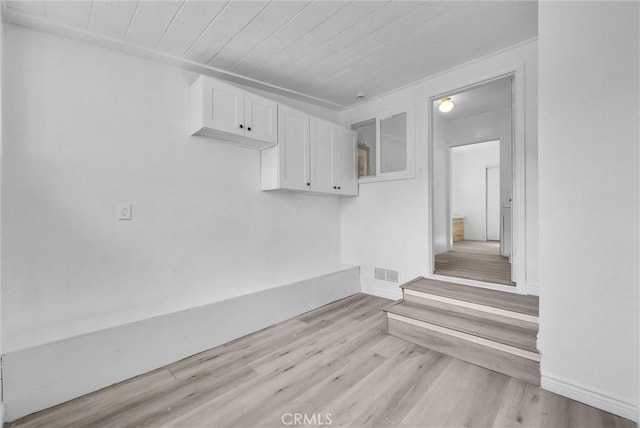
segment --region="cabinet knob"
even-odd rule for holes
[[[334,189],[337,189],[337,186],[333,186]]]
[[[247,130],[250,131],[251,131],[251,127],[247,127]]]
[[[307,182],[306,185],[309,186],[310,186],[310,182]]]
[[[243,129],[243,125],[241,123],[239,126],[240,129]]]
[[[339,187],[338,185],[338,189],[341,189],[340,185]]]

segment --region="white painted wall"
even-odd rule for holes
[[[207,138],[187,136],[188,86],[197,75],[152,61],[7,24],[4,70],[4,152],[2,178],[2,231],[3,353],[8,353],[46,343],[214,302],[330,272],[340,265],[340,202],[338,198],[260,192],[260,153]],[[116,208],[119,203],[133,204],[133,221],[116,221]],[[325,111],[323,116],[337,118],[334,112]],[[320,109],[309,106],[314,115]]]
[[[639,114],[639,86],[640,18],[637,2],[539,2],[540,101],[540,344],[543,387],[629,418],[637,417],[638,389],[639,239]]]
[[[452,208],[454,217],[464,216],[464,240],[474,240],[483,241],[487,239],[486,232],[487,217],[486,206],[486,168],[500,167],[500,141],[492,141],[488,142],[452,147]]]
[[[423,81],[380,98],[373,99],[342,113],[342,122],[347,125],[368,119],[383,111],[412,102],[415,106],[415,178],[403,180],[361,184],[359,197],[344,201],[342,205],[342,262],[361,265],[361,278],[364,291],[398,298],[400,293],[396,285],[374,280],[373,271],[374,266],[398,269],[400,283],[429,273],[430,254],[428,234],[429,214],[428,195],[430,184],[426,168],[428,157],[426,149],[428,134],[429,97],[436,96],[520,67],[524,70],[524,132],[526,141],[527,265],[527,281],[529,285],[537,284],[537,84],[537,41],[532,41],[475,61]]]

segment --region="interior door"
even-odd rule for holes
[[[280,104],[278,114],[278,144],[280,183],[280,188],[295,190],[310,190],[309,160],[309,114],[292,109]]]
[[[500,197],[500,168],[496,167],[486,168],[486,232],[487,240],[499,241],[500,239],[501,222]]]
[[[276,102],[255,95],[250,93],[245,93],[244,98],[245,136],[263,141],[266,141],[275,144],[277,143],[277,116],[278,106]]]

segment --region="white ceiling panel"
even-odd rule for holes
[[[309,91],[325,90],[326,96],[335,99],[341,99],[343,103],[349,103],[355,93],[376,94],[387,92],[425,77],[512,45],[511,39],[506,33],[519,36],[518,40],[527,40],[537,33],[534,25],[522,25],[522,20],[510,12],[517,10],[526,12],[526,8],[519,7],[512,10],[504,5],[494,3],[489,6],[480,4],[458,7],[425,24],[420,28],[405,32],[402,36],[380,44],[364,55],[352,53],[342,61],[342,67],[322,68],[317,72],[322,75],[314,81],[315,87]],[[330,82],[335,80],[343,82],[353,88],[351,92],[345,93],[335,88],[327,88]],[[487,43],[488,36],[478,38],[477,34],[490,34],[494,39],[492,43]],[[469,22],[464,28],[457,27],[458,22]],[[500,13],[493,8],[500,8]]]
[[[361,40],[355,41],[350,46],[338,53],[321,61],[314,65],[314,71],[331,79],[334,75],[336,69],[342,69],[350,64],[355,64],[362,62],[363,58],[370,59],[374,62],[387,62],[386,58],[380,55],[379,50],[396,40],[403,40],[410,34],[423,31],[427,28],[429,21],[445,14],[461,4],[455,4],[454,2],[426,2],[419,8],[386,26],[382,29]],[[412,47],[411,43],[404,43],[408,49]]]
[[[363,20],[384,6],[387,2],[366,1],[368,2],[354,2],[350,3],[329,19],[325,21],[307,33],[300,39],[272,57],[266,62],[255,70],[252,74],[254,76],[259,73],[261,69],[277,70],[274,74],[274,79],[279,76],[278,70],[290,66],[292,58],[302,58],[308,53],[313,51],[320,46]]]
[[[422,4],[419,2],[408,2],[396,2],[388,3],[365,18],[360,22],[342,32],[326,42],[324,45],[309,50],[303,55],[297,58],[291,58],[287,68],[291,73],[301,76],[310,69],[314,69],[316,65],[325,58],[330,57],[352,45],[354,40],[361,40],[412,11]],[[290,76],[278,75],[277,82],[285,82],[289,80]]]
[[[221,11],[227,6],[228,2],[208,1],[193,1],[187,0],[178,11],[175,17],[168,25],[156,48],[163,52],[182,57],[197,40],[200,36],[216,18]]]
[[[180,1],[142,1],[139,6],[128,35],[125,40],[131,43],[149,48],[155,47],[160,40],[165,31],[184,3]]]
[[[322,23],[336,14],[348,4],[347,2],[331,1],[319,1],[312,3],[309,7],[304,9],[295,19],[288,22],[269,38],[256,44],[255,49],[253,50],[240,61],[230,68],[232,72],[245,76],[249,76],[253,70],[259,67],[271,58],[301,38],[308,32],[312,30]]]
[[[185,57],[190,60],[201,63],[207,63],[215,56],[245,28],[259,16],[265,8],[269,6],[269,2],[259,1],[240,1],[236,2],[231,2],[220,12],[198,39],[185,54]]]
[[[452,18],[450,24],[445,28],[436,29],[432,34],[429,44],[414,43],[420,50],[409,51],[407,57],[400,57],[396,55],[394,59],[398,67],[406,73],[406,84],[419,79],[426,72],[431,75],[448,68],[467,62],[472,59],[487,55],[498,50],[506,48],[514,44],[509,42],[515,36],[520,40],[526,40],[537,34],[537,22],[531,23],[517,14],[538,14],[535,5],[525,4],[510,10],[512,5],[503,5],[495,4],[490,7],[477,10],[475,14],[469,14],[463,17],[458,14]],[[471,22],[465,31],[446,31],[461,19],[467,19]],[[389,63],[381,67],[381,74],[392,72],[393,67]],[[372,83],[379,86],[384,83],[378,78],[376,83]],[[386,90],[392,90],[393,86],[387,86]],[[482,38],[477,37],[477,34],[484,34]],[[491,10],[495,7],[501,10]],[[414,57],[409,61],[408,57]]]
[[[92,6],[89,27],[89,31],[95,32],[110,38],[119,39],[123,39],[126,35],[139,2],[133,1],[95,1]]]
[[[296,1],[292,2],[274,1],[269,4],[243,31],[239,33],[222,49],[208,62],[209,65],[226,70],[246,56],[256,45],[256,41],[266,40],[275,33],[278,29],[297,16],[304,9],[310,5],[310,2]]]
[[[461,1],[445,0],[423,1],[335,1],[313,0],[302,1],[230,0],[121,0],[69,1],[14,0],[6,2],[6,16],[35,16],[51,23],[93,32],[101,36],[124,40],[129,44],[155,50],[233,74],[235,82],[247,78],[247,84],[257,81],[283,88],[335,106],[347,107],[355,103],[354,94],[361,91],[371,97],[382,94],[472,60],[537,36],[537,1]],[[38,27],[38,20],[23,21]],[[86,40],[82,32],[77,32],[78,39]]]

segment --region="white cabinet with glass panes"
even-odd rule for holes
[[[411,105],[406,107],[390,110],[382,113],[375,118],[368,119],[355,124],[351,127],[357,134],[357,154],[359,183],[414,178],[413,139],[413,109]]]

